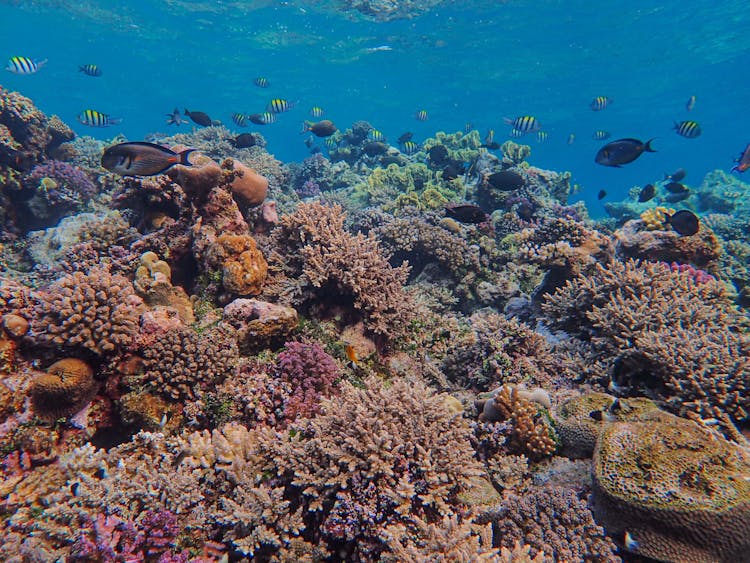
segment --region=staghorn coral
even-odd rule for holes
[[[510,548],[519,541],[529,546],[531,555],[536,556],[542,552],[553,561],[618,563],[622,560],[616,555],[616,546],[605,534],[604,529],[597,525],[586,502],[580,499],[574,491],[562,488],[537,488],[526,492],[521,496],[509,494],[495,510],[482,517],[477,521],[493,521],[493,537],[499,545]]]
[[[473,458],[468,427],[458,415],[449,412],[443,399],[431,393],[422,383],[399,380],[385,388],[377,379],[369,379],[362,390],[345,383],[338,397],[323,401],[321,414],[312,420],[299,420],[294,432],[278,432],[263,426],[251,432],[237,425],[189,436],[185,444],[185,465],[213,468],[234,483],[232,496],[222,500],[215,514],[234,548],[247,555],[275,554],[281,561],[296,536],[346,560],[375,560],[388,549],[384,534],[390,525],[416,526],[415,517],[430,522],[461,513],[462,505],[459,498],[473,478],[481,476],[481,468]],[[268,476],[258,482],[258,474]]]
[[[203,334],[189,328],[166,331],[158,336],[143,351],[144,373],[136,379],[166,399],[175,401],[188,399],[193,400],[201,396],[206,391],[234,373],[238,356],[236,341],[219,328]]]
[[[277,279],[268,292],[273,296],[282,297],[289,303],[303,303],[313,295],[324,300],[327,293],[332,294],[338,306],[351,301],[353,309],[361,316],[367,330],[391,340],[406,335],[414,315],[414,306],[410,297],[403,288],[409,272],[407,263],[395,269],[388,262],[374,236],[353,235],[344,230],[344,215],[340,206],[327,206],[314,202],[300,204],[294,213],[283,217],[273,236],[276,248],[283,249],[283,256],[276,255],[274,259],[280,261],[284,271],[281,280]]]
[[[46,373],[37,375],[33,380],[29,389],[32,407],[36,415],[43,419],[52,420],[73,415],[80,411],[94,396],[98,389],[98,384],[94,378],[94,371],[86,362],[72,357],[57,361],[46,369]]]
[[[482,391],[488,391],[503,383],[523,383],[548,386],[552,383],[553,375],[559,372],[559,366],[543,336],[537,333],[525,324],[513,318],[509,319],[489,309],[482,309],[469,317],[469,331],[454,332],[441,368],[450,380],[464,387],[468,384]]]
[[[620,422],[606,425],[599,438],[594,456],[594,512],[612,535],[629,534],[633,542],[626,542],[626,549],[661,561],[686,562],[723,561],[740,561],[746,559],[750,546],[750,457],[736,444],[725,440],[695,423],[666,414],[664,420],[644,422]]]
[[[478,401],[476,406],[480,411],[479,421],[509,421],[511,425],[511,439],[509,445],[514,453],[526,455],[534,461],[551,456],[557,448],[557,437],[546,412],[541,410],[539,405],[528,398],[529,393],[512,385],[504,385],[489,399]]]
[[[749,319],[734,307],[722,283],[710,281],[697,284],[689,272],[675,272],[666,264],[629,262],[613,262],[607,267],[599,265],[587,276],[579,276],[548,297],[542,308],[555,327],[579,336],[586,342],[584,356],[589,364],[604,363],[611,379],[632,392],[659,397],[673,413],[693,412],[706,418],[713,418],[719,413],[726,413],[736,421],[747,420],[750,404],[748,376],[750,372],[749,342],[746,327]]]
[[[43,291],[35,292],[34,298],[37,305],[32,322],[32,337],[41,344],[71,348],[83,348],[100,356],[115,353],[132,343],[137,329],[138,308],[141,304],[140,298],[135,294],[131,283],[122,276],[111,274],[102,267],[86,272],[74,272],[65,276]]]
[[[285,403],[283,415],[290,422],[299,416],[314,417],[320,410],[320,402],[322,398],[329,398],[336,394],[341,376],[338,366],[318,343],[309,344],[297,342],[287,342],[283,351],[279,354],[276,365],[277,377],[283,382],[287,383],[291,392]]]

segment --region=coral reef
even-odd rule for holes
[[[291,303],[302,304],[306,299],[301,294],[310,289],[322,302],[326,302],[326,291],[332,291],[337,306],[351,301],[353,309],[361,315],[366,327],[375,334],[392,339],[407,334],[413,315],[413,307],[410,297],[403,289],[408,273],[408,264],[394,269],[388,262],[374,236],[352,235],[344,229],[344,215],[340,206],[328,206],[316,202],[300,204],[293,214],[282,217],[280,225],[274,232],[275,247],[284,249],[284,254],[276,257],[282,263],[287,284],[274,280],[269,285],[276,284],[276,288],[270,288],[269,293],[281,294]],[[287,287],[293,278],[297,287]]]
[[[746,557],[750,546],[750,484],[747,477],[750,472],[750,457],[733,443],[727,441],[691,421],[671,416],[662,420],[645,422],[623,422],[606,425],[601,434],[594,457],[594,507],[596,515],[612,535],[629,534],[630,541],[624,543],[627,550],[662,561],[738,561]]]
[[[235,235],[226,233],[219,236],[209,250],[206,257],[206,263],[211,267],[215,266],[222,271],[222,285],[228,291],[234,294],[242,296],[256,295],[260,293],[267,274],[268,266],[266,261],[252,236],[244,234]]]
[[[63,277],[44,290],[34,293],[36,308],[32,322],[32,337],[41,344],[76,349],[84,348],[98,355],[112,354],[132,343],[136,335],[139,308],[141,301],[134,291],[131,282],[122,276],[110,274],[104,267],[85,272],[74,272]]]
[[[46,373],[40,374],[34,377],[29,390],[32,406],[36,415],[44,419],[52,420],[73,415],[79,411],[91,400],[98,390],[98,384],[94,378],[94,370],[82,360],[71,358],[59,360],[47,368]]]
[[[299,319],[297,312],[293,308],[252,299],[236,299],[224,307],[222,322],[232,327],[232,331],[236,338],[240,351],[245,352],[264,347],[291,334],[297,327]]]
[[[708,419],[725,412],[737,423],[748,418],[748,351],[747,317],[738,311],[729,298],[723,285],[717,281],[696,282],[689,272],[675,272],[666,264],[629,261],[625,263],[614,262],[607,266],[598,265],[588,276],[579,276],[548,298],[542,307],[555,327],[568,331],[585,339],[587,363],[603,362],[612,381],[634,393],[658,397],[675,413],[693,412]]]

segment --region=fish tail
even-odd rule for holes
[[[190,113],[188,109],[186,107],[184,110],[184,115],[188,116],[189,118]]]
[[[37,66],[37,68],[40,68],[48,62],[48,59],[44,59],[40,61],[35,61],[35,63]]]
[[[514,120],[510,118],[506,117],[503,117],[503,122],[507,124],[508,125],[512,125],[514,124]]]
[[[192,164],[188,158],[191,153],[198,149],[189,148],[182,151],[178,153],[180,159],[179,164],[186,166],[192,166]]]
[[[651,147],[651,142],[657,138],[652,138],[647,141],[644,146],[644,151],[647,152],[657,152],[656,150]]]
[[[304,121],[302,125],[302,129],[299,134],[303,134],[311,130],[310,125],[311,127],[311,122],[309,121]]]
[[[122,122],[122,118],[116,117],[109,117],[108,120],[108,124],[110,125],[114,125],[118,124]]]

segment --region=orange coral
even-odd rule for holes
[[[7,314],[2,317],[2,322],[3,328],[8,335],[14,338],[19,338],[24,335],[25,335],[29,328],[29,322],[24,318],[15,314]]]
[[[34,411],[40,418],[51,419],[70,416],[81,410],[93,397],[99,387],[94,378],[94,371],[86,362],[73,358],[67,358],[56,362],[49,367],[46,373],[39,374],[32,382],[29,390]]]
[[[222,257],[222,283],[227,290],[239,295],[257,295],[261,290],[267,275],[268,265],[252,236],[246,234],[241,235],[224,234],[218,237],[216,244],[219,248],[218,255]]]

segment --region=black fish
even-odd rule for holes
[[[200,111],[195,111],[191,112],[186,109],[184,111],[184,115],[188,117],[195,123],[202,126],[211,126],[213,122],[211,118],[205,113]]]
[[[388,145],[384,143],[376,141],[372,141],[365,144],[363,148],[364,153],[370,156],[376,156],[381,155],[386,153],[388,149]]]
[[[665,173],[664,178],[665,181],[668,180],[676,182],[680,182],[683,178],[684,179],[687,173],[683,168],[680,168],[671,175]]]
[[[643,152],[657,152],[649,146],[653,139],[651,139],[645,143],[637,139],[629,138],[614,141],[607,144],[598,151],[595,157],[595,162],[604,166],[617,167],[635,161]]]
[[[641,190],[638,197],[638,202],[645,202],[649,201],[655,197],[656,191],[654,184],[646,184]]]
[[[487,179],[490,186],[501,191],[512,191],[522,188],[525,184],[524,178],[518,173],[508,170],[505,170],[491,174]]]
[[[607,196],[607,192],[604,190],[600,190],[598,193],[598,197],[597,195],[598,200],[602,200],[603,198]]]
[[[128,142],[110,146],[104,151],[101,161],[102,167],[123,176],[150,176],[160,174],[177,164],[191,166],[187,156],[197,149],[187,149],[177,153],[165,147],[153,143],[143,142]]]
[[[494,141],[493,142],[482,144],[479,146],[482,147],[486,148],[489,150],[498,150],[501,146],[498,142]]]
[[[413,139],[413,132],[404,132],[398,139],[398,144],[402,144]]]
[[[677,233],[683,236],[691,236],[697,233],[700,228],[700,222],[698,217],[690,211],[686,210],[680,210],[673,214],[665,216],[665,223],[669,224]]]
[[[690,197],[690,193],[688,190],[684,192],[676,193],[671,193],[664,197],[664,201],[671,203],[676,203],[684,200]]]
[[[465,168],[463,164],[450,164],[445,167],[442,173],[442,178],[449,181],[454,180],[460,175],[465,172]]]
[[[672,181],[665,185],[665,189],[671,193],[676,194],[688,192],[688,188],[682,184],[676,181]]]
[[[750,168],[750,143],[747,146],[737,159],[735,160],[735,164],[730,171],[736,171],[742,173]]]
[[[257,141],[254,135],[250,133],[242,133],[235,138],[232,142],[236,148],[248,148],[256,145]]]
[[[446,214],[450,217],[460,222],[474,224],[483,223],[489,219],[488,215],[477,206],[472,204],[463,204],[459,205],[446,205],[445,208]]]
[[[442,145],[435,145],[429,149],[428,154],[429,159],[431,164],[435,166],[439,166],[448,162],[449,158],[449,153],[446,147]]]

